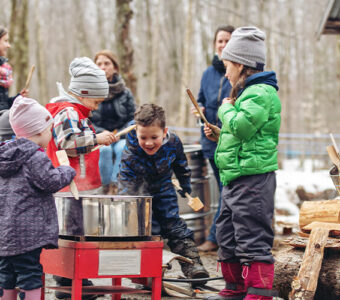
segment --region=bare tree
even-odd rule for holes
[[[159,47],[159,30],[160,22],[159,24],[160,12],[160,5],[158,0],[157,2],[155,12],[155,22],[153,26],[154,30],[154,32],[152,35],[151,61],[150,84],[150,102],[155,103],[156,101],[158,83],[158,79]],[[148,19],[151,20],[151,18]]]
[[[183,68],[181,78],[181,82],[187,84],[189,79],[190,73],[190,58],[191,46],[193,26],[192,24],[193,20],[192,19],[193,1],[189,0],[189,4],[187,14],[186,26],[185,31],[185,38],[183,48]],[[189,105],[184,85],[182,84],[181,91],[180,100],[179,107],[180,105],[179,112],[180,110],[179,117],[179,122],[180,126],[187,126],[188,122],[187,114]]]
[[[29,71],[28,42],[27,13],[28,14],[28,0],[11,0],[11,11],[10,26],[11,34],[10,36],[12,45],[15,50],[10,53],[10,59],[12,63],[15,74],[15,84],[16,88],[20,90],[24,87],[26,80],[27,75]]]
[[[133,71],[133,55],[134,51],[130,35],[130,21],[133,15],[133,12],[130,6],[131,0],[116,0],[116,21],[115,25],[116,27],[117,47],[117,51],[120,63],[122,74],[128,86],[131,90],[133,94],[136,94],[136,78]]]
[[[35,0],[34,6],[35,22],[35,34],[37,41],[36,54],[37,68],[37,72],[39,83],[39,98],[42,103],[47,103],[48,101],[48,89],[47,78],[46,65],[45,50],[43,38],[41,33],[40,16],[40,8],[39,10],[40,5],[39,0]]]

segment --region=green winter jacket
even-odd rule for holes
[[[245,88],[236,100],[234,105],[226,103],[221,106],[218,111],[218,116],[222,123],[221,132],[215,154],[215,162],[219,169],[221,181],[223,185],[227,185],[233,180],[241,176],[267,173],[278,169],[277,154],[278,136],[281,119],[280,115],[281,109],[281,104],[277,92],[276,78],[274,72],[263,72],[252,75],[247,79]]]

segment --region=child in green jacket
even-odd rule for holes
[[[222,104],[218,111],[218,116],[222,123],[222,126],[215,155],[215,162],[219,169],[221,180],[223,184],[221,212],[216,223],[219,249],[218,253],[223,275],[227,286],[217,295],[208,298],[209,300],[232,299],[272,299],[273,293],[272,288],[274,273],[274,259],[271,253],[274,236],[272,228],[272,222],[274,209],[274,195],[276,187],[275,172],[278,168],[277,153],[278,136],[280,125],[281,104],[277,92],[278,88],[275,72],[263,72],[265,61],[265,34],[256,27],[241,27],[234,31],[230,40],[222,52],[222,59],[226,69],[226,75],[232,86],[231,97],[224,99]],[[214,141],[211,128],[205,126],[205,134]]]

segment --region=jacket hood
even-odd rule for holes
[[[83,105],[82,104],[78,99],[67,92],[65,90],[63,87],[62,83],[58,82],[56,83],[59,96],[55,97],[50,100],[50,104],[51,103],[67,102],[79,104]]]
[[[91,110],[85,106],[76,98],[65,91],[61,83],[57,81],[57,87],[59,95],[59,96],[52,98],[50,101],[45,107],[49,110],[53,117],[62,109],[66,108],[64,107],[69,107],[69,105],[65,105],[65,103],[71,103],[71,104],[76,106],[87,116],[91,114]]]
[[[0,145],[0,176],[5,177],[9,177],[16,173],[22,166],[40,147],[40,146],[29,140],[24,138],[21,138],[16,140],[5,143]]]
[[[277,81],[275,72],[271,71],[264,71],[266,72],[262,72],[254,74],[250,76],[245,80],[245,84],[244,88],[239,91],[238,96],[239,97],[246,88],[252,85],[259,84],[266,84],[272,86],[273,86],[278,92],[279,88],[277,84]]]

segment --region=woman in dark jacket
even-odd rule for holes
[[[214,44],[215,54],[212,61],[212,65],[207,68],[204,72],[201,81],[201,85],[198,97],[198,102],[208,121],[212,124],[221,127],[217,114],[218,109],[225,97],[228,97],[231,90],[231,86],[227,78],[224,76],[226,71],[222,61],[220,59],[222,51],[229,40],[234,29],[234,27],[229,25],[223,25],[218,27],[215,32],[213,44]],[[207,139],[202,128],[201,137],[201,142],[203,153],[205,158],[209,159],[212,168],[221,192],[222,187],[220,180],[218,169],[214,161],[214,155],[217,144]],[[217,249],[216,232],[216,227],[215,223],[220,211],[221,201],[219,196],[219,202],[217,211],[214,218],[212,226],[211,226],[209,235],[204,243],[197,248],[201,251],[209,251]]]
[[[9,42],[9,37],[8,30],[4,27],[0,25],[0,110],[8,109],[11,107],[14,100],[17,96],[21,94],[22,96],[27,97],[28,95],[28,90],[23,90],[14,97],[9,97],[8,92],[9,87],[11,86],[13,82],[12,73],[12,69],[8,62],[7,63],[8,59],[6,57],[7,51],[11,46]]]
[[[94,61],[101,69],[105,71],[107,79],[109,83],[109,95],[107,99],[101,103],[98,110],[93,112],[93,116],[91,119],[97,133],[105,131],[119,131],[126,127],[129,122],[134,119],[135,105],[133,96],[130,90],[125,85],[124,81],[119,74],[119,64],[114,54],[109,50],[101,50],[95,56]],[[99,165],[102,183],[104,187],[104,193],[116,194],[117,190],[117,176],[119,172],[119,167],[121,159],[121,155],[126,143],[123,135],[118,142],[102,147],[100,150],[100,156]]]

